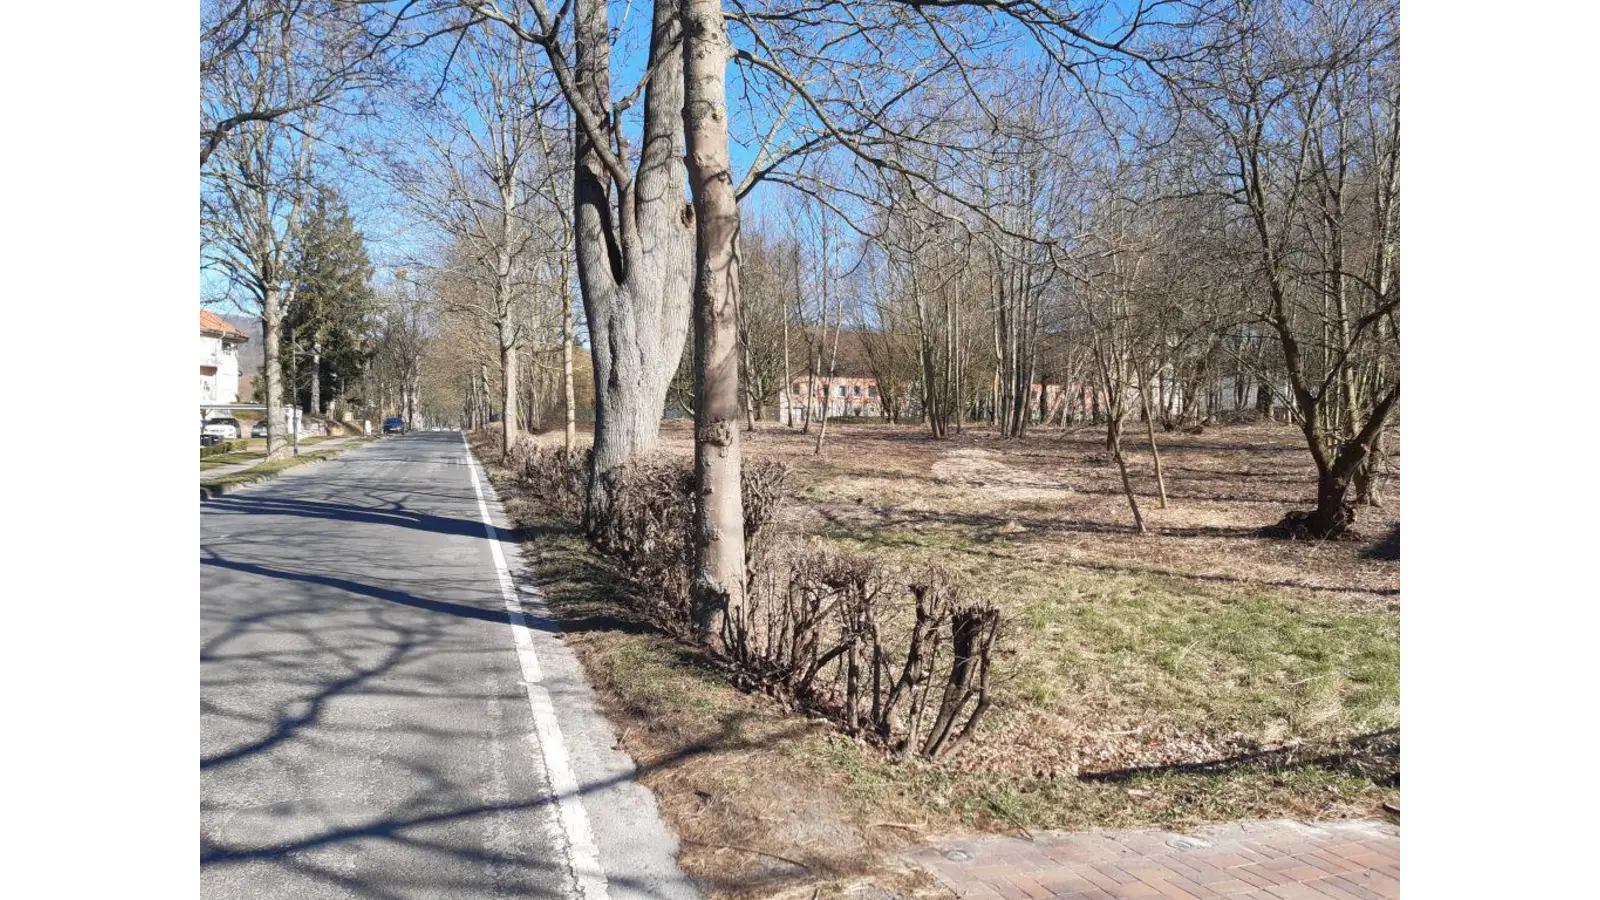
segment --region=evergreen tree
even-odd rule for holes
[[[366,251],[363,233],[358,229],[345,201],[332,187],[319,187],[315,201],[310,207],[295,256],[296,296],[286,313],[282,333],[284,366],[290,373],[296,404],[313,414],[321,414],[362,371],[363,345],[374,312],[373,269]]]

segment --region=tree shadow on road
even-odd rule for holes
[[[258,495],[234,494],[208,501],[207,507],[219,512],[248,516],[284,516],[354,523],[388,525],[418,529],[441,534],[481,537],[486,533],[480,520],[439,516],[407,509],[402,503],[389,503],[388,508],[361,506],[345,503]]]

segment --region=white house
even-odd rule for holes
[[[200,404],[232,404],[238,402],[238,385],[239,375],[238,346],[249,339],[246,335],[213,313],[202,309],[200,315]]]

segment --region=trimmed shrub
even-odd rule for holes
[[[544,447],[525,437],[518,441],[507,456],[506,465],[521,487],[530,491],[562,519],[572,521],[581,519],[585,500],[590,451],[568,451],[563,448]]]
[[[817,545],[783,554],[753,574],[741,616],[730,616],[724,643],[742,671],[770,692],[786,696],[837,721],[848,733],[870,738],[896,751],[937,758],[970,737],[990,706],[989,677],[991,658],[1000,634],[1000,614],[992,604],[974,600],[953,572],[934,564],[908,570],[889,567],[868,556]]]
[[[789,467],[776,461],[751,461],[742,470],[748,576],[744,606],[725,617],[721,648],[733,680],[829,717],[846,731],[900,752],[937,758],[970,737],[990,706],[989,665],[1002,628],[994,605],[973,598],[955,575],[940,565],[896,569],[866,555],[844,552],[818,543],[805,547],[778,544],[773,536],[787,486]],[[664,630],[689,640],[695,631],[692,602],[694,479],[690,466],[652,459],[615,470],[613,504],[589,529],[590,545],[639,586],[640,613]],[[517,485],[574,527],[583,519],[590,454],[541,446],[530,440],[517,443],[505,459]]]

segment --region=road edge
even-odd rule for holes
[[[562,813],[574,876],[586,900],[699,900],[699,891],[677,863],[680,842],[661,814],[652,791],[635,780],[636,764],[621,747],[575,654],[561,639],[562,625],[549,613],[519,552],[504,552],[502,545],[521,550],[497,493],[463,433],[463,449],[502,587],[514,644],[523,670],[541,746]],[[556,783],[558,773],[572,779],[565,789]]]

